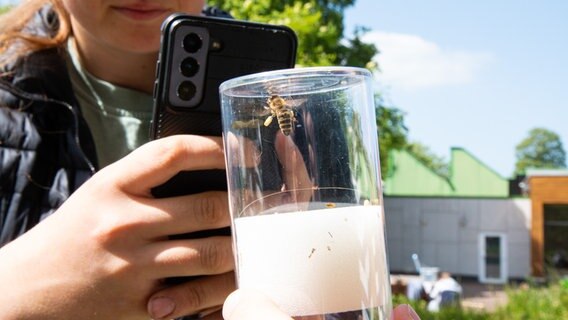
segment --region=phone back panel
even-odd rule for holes
[[[294,67],[296,57],[297,39],[293,31],[287,27],[262,24],[229,19],[176,14],[167,19],[162,26],[162,45],[157,66],[157,76],[154,91],[154,114],[151,129],[151,138],[155,139],[178,134],[191,134],[213,136],[222,136],[219,91],[219,85],[226,80],[248,74],[271,70]],[[180,173],[167,183],[154,189],[153,194],[158,197],[162,197],[196,193],[211,190],[226,190],[226,176],[223,170],[200,171]],[[202,43],[201,48],[195,52],[190,52],[184,47],[186,38],[192,33],[200,36]],[[189,82],[194,85],[195,94],[189,89],[191,98],[186,100],[179,98],[189,91],[179,89]],[[190,76],[184,75],[182,65],[190,67]],[[193,64],[186,64],[187,60],[193,61]]]
[[[289,68],[295,66],[296,38],[292,30],[286,27],[260,24],[236,20],[209,17],[178,15],[165,21],[162,32],[162,48],[157,68],[157,79],[155,91],[154,121],[152,127],[152,135],[154,139],[176,134],[222,135],[218,88],[223,81],[243,75],[270,70]],[[184,77],[179,70],[179,61],[193,55],[185,50],[180,42],[184,35],[204,27],[209,36],[209,43],[203,43],[207,48],[205,64],[199,66],[202,76]],[[186,103],[172,96],[180,82],[194,80],[199,100]]]

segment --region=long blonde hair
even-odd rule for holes
[[[12,62],[29,53],[41,50],[60,46],[66,42],[71,33],[69,15],[60,0],[23,0],[21,3],[0,16],[0,69],[4,69],[5,65]],[[37,35],[26,32],[25,27],[32,20],[39,10],[48,5],[50,5],[58,20],[58,27],[54,34],[50,35]]]

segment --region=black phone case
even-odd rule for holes
[[[162,28],[161,48],[156,68],[156,78],[154,90],[154,111],[150,135],[151,140],[178,134],[189,134],[213,136],[222,136],[219,85],[225,80],[252,73],[293,67],[295,63],[297,40],[295,33],[287,27],[262,24],[223,18],[174,14],[164,21]],[[191,194],[214,190],[227,190],[225,170],[182,171],[164,184],[151,190],[154,196],[160,198]],[[188,102],[180,99],[176,94],[177,87],[184,81],[191,81],[195,83],[195,98]],[[170,238],[197,238],[230,234],[230,228],[206,230],[189,234],[171,235]],[[202,48],[196,52],[189,52],[182,45],[183,37],[193,32],[201,36]],[[199,69],[194,76],[183,75],[179,65],[187,58],[195,58],[199,63]],[[176,284],[190,280],[195,277],[167,278],[167,283]]]
[[[190,134],[214,136],[221,136],[222,132],[219,92],[219,86],[223,81],[243,75],[259,72],[293,67],[295,63],[297,43],[296,35],[290,28],[286,27],[222,18],[173,14],[162,25],[162,44],[157,66],[157,72],[154,93],[154,113],[151,128],[151,138],[156,139],[177,134]],[[224,170],[208,170],[202,171],[182,172],[163,185],[153,189],[153,196],[164,197],[192,194],[210,190],[226,190],[226,175]],[[181,82],[196,80],[196,98],[187,103],[176,96],[176,91]],[[181,42],[188,33],[198,33],[203,39],[203,51],[192,53],[185,50]],[[188,77],[181,74],[180,65],[187,57],[193,57],[200,62],[198,74]]]

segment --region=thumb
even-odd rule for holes
[[[223,318],[227,320],[264,320],[268,319],[275,320],[292,320],[292,318],[287,315],[278,308],[273,302],[260,292],[248,289],[239,289],[228,296],[223,307]]]
[[[182,135],[175,135],[148,142],[135,150],[125,157],[107,167],[115,171],[113,176],[121,189],[130,193],[147,195],[151,188],[158,186],[167,181],[180,171],[204,170],[209,169],[225,169],[225,164],[222,141],[220,137],[213,137]]]

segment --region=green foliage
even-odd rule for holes
[[[376,122],[378,129],[381,170],[381,175],[385,178],[389,168],[388,157],[389,150],[400,149],[404,147],[407,143],[407,134],[408,130],[404,123],[404,114],[401,110],[394,107],[387,107],[381,95],[375,94]]]
[[[520,175],[525,174],[526,168],[548,168],[553,169],[566,167],[566,154],[559,136],[555,133],[549,130],[542,128],[535,128],[530,131],[528,136],[516,146],[516,156],[517,160],[515,170],[515,174]]]
[[[377,66],[372,62],[372,58],[379,52],[373,44],[363,42],[361,38],[368,29],[358,26],[351,37],[343,37],[344,29],[343,21],[345,9],[354,4],[355,0],[247,0],[243,1],[231,0],[212,0],[207,2],[230,12],[235,18],[259,22],[289,26],[296,32],[299,42],[298,47],[297,64],[303,66],[316,66],[337,65],[361,67],[365,67],[371,70],[377,70]],[[377,95],[375,100],[376,106],[376,119],[379,130],[380,149],[382,175],[387,168],[387,160],[388,150],[401,148],[405,145],[407,130],[404,124],[403,113],[397,108],[385,106],[381,96]]]
[[[564,290],[568,291],[568,278],[564,279],[561,279],[559,282],[560,287]]]
[[[439,175],[448,179],[450,174],[448,164],[443,158],[438,156],[431,151],[428,147],[418,142],[412,142],[406,145],[407,150],[411,153],[420,161]]]
[[[393,297],[393,305],[406,304],[410,304],[421,318],[421,320],[447,320],[452,319],[475,320],[547,320],[568,319],[568,280],[564,279],[551,285],[542,287],[536,286],[531,287],[525,284],[518,287],[512,287],[507,289],[508,303],[492,312],[470,310],[462,308],[446,308],[437,313],[432,313],[427,310],[425,301],[409,301],[406,297],[398,295]]]
[[[296,33],[299,41],[297,60],[297,64],[303,66],[316,66],[337,65],[363,67],[375,71],[379,68],[371,59],[379,52],[374,44],[366,43],[361,40],[362,36],[369,30],[364,27],[357,27],[352,36],[344,37],[344,10],[354,4],[355,0],[212,0],[207,2],[230,12],[235,18],[252,21],[290,26]],[[407,135],[408,131],[404,123],[404,113],[397,108],[386,106],[381,94],[377,94],[375,98],[376,112],[376,120],[379,131],[379,145],[382,176],[386,176],[388,166],[388,150],[404,148],[407,144]],[[418,148],[416,144],[409,147],[411,151],[416,151],[418,157],[435,171],[447,177],[447,166],[441,158],[427,151],[426,147]]]
[[[546,287],[540,287],[508,290],[509,303],[504,307],[498,310],[492,319],[501,319],[522,320],[526,319],[537,320],[545,320],[568,319],[568,290],[562,285],[556,284]]]
[[[212,0],[208,3],[228,11],[234,16],[239,19],[290,26],[296,33],[299,40],[297,64],[306,66],[346,65],[360,67],[374,67],[372,59],[378,52],[375,46],[361,41],[361,37],[367,29],[358,28],[351,39],[343,39],[344,28],[343,21],[345,9],[353,4],[355,0],[247,0],[243,1],[231,0]]]
[[[409,301],[406,297],[398,295],[398,296],[393,297],[393,305],[395,306],[401,304],[410,304],[420,317],[421,320],[455,320],[459,319],[476,320],[487,320],[494,319],[490,313],[479,311],[469,310],[461,308],[451,307],[441,309],[440,311],[435,313],[428,311],[426,302],[422,300],[416,301]]]
[[[370,30],[364,27],[357,27],[354,32],[353,38],[346,39],[349,45],[347,46],[340,46],[338,49],[340,53],[341,65],[365,67],[370,70],[378,70],[378,65],[370,59],[379,53],[379,52],[375,45],[363,42],[360,37]],[[366,61],[367,61],[365,65],[361,65]]]
[[[6,6],[0,6],[0,15],[10,10],[13,7],[10,5]]]

